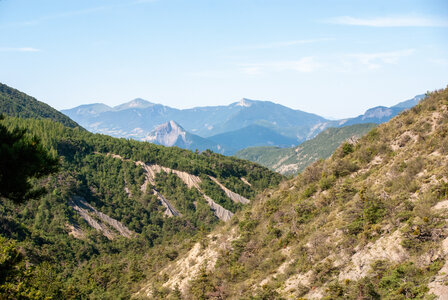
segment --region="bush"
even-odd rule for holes
[[[346,142],[345,142],[342,147],[342,152],[344,157],[345,156],[353,152],[354,150],[353,144]]]
[[[326,190],[332,187],[336,180],[336,176],[332,174],[327,176],[323,174],[322,175],[320,182],[319,180],[319,185],[322,191]]]

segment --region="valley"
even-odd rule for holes
[[[50,155],[59,158],[59,168],[54,174],[32,182],[33,186],[45,188],[46,194],[18,205],[3,197],[0,218],[2,250],[11,257],[3,268],[5,276],[0,287],[2,294],[11,296],[18,293],[37,298],[43,295],[59,298],[76,297],[84,298],[217,299],[238,299],[250,297],[268,299],[357,297],[366,294],[374,298],[405,293],[417,297],[429,294],[441,295],[445,278],[446,241],[447,161],[448,90],[435,91],[420,103],[381,125],[369,123],[328,129],[295,148],[266,148],[257,154],[258,148],[250,148],[237,154],[246,159],[257,160],[277,171],[293,169],[297,176],[289,180],[257,164],[205,150],[201,152],[90,133],[35,99],[3,85],[17,113],[12,113],[8,106],[1,106],[5,117],[0,123],[10,130],[17,127],[26,128],[27,136],[35,136]],[[24,114],[30,106],[40,112],[40,116]]]
[[[205,0],[88,0],[64,1],[0,0],[0,300],[421,300],[448,300],[448,8],[446,0],[387,1]]]

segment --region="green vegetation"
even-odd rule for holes
[[[0,198],[4,197],[17,202],[23,201],[30,198],[38,196],[44,192],[43,189],[34,190],[29,180],[40,178],[56,171],[58,163],[57,158],[51,157],[44,148],[36,137],[28,137],[24,135],[26,131],[16,128],[9,132],[6,127],[0,124]],[[0,120],[5,118],[0,114]]]
[[[448,163],[446,158],[448,137],[448,88],[432,93],[418,105],[386,123],[375,128],[357,141],[342,144],[329,159],[315,162],[295,178],[281,184],[279,188],[268,190],[258,196],[251,207],[245,207],[233,217],[232,222],[214,233],[224,235],[220,241],[221,247],[211,246],[204,248],[204,254],[214,250],[219,253],[216,264],[191,279],[190,288],[182,292],[187,299],[193,294],[233,299],[287,299],[291,298],[356,299],[436,299],[431,286],[442,286],[447,275],[441,271],[447,259],[442,247],[448,235],[446,202],[448,193]],[[181,256],[176,264],[185,263]],[[167,272],[167,278],[173,275]]]
[[[0,291],[6,298],[103,299],[116,299],[129,298],[138,288],[137,284],[148,276],[189,249],[195,241],[214,228],[219,222],[200,194],[194,189],[190,189],[174,174],[159,173],[156,177],[156,187],[182,213],[181,217],[164,217],[164,208],[155,196],[140,189],[145,179],[144,171],[135,161],[157,164],[190,173],[205,178],[209,175],[216,177],[230,189],[251,199],[264,188],[277,186],[282,177],[261,166],[210,152],[195,153],[177,148],[168,148],[151,144],[90,133],[80,128],[71,128],[49,119],[25,119],[6,117],[0,125],[22,142],[11,144],[22,154],[13,158],[2,172],[6,174],[24,174],[17,179],[25,180],[29,176],[39,178],[25,182],[32,191],[44,188],[48,192],[35,199],[28,199],[29,194],[25,188],[21,196],[29,200],[19,205],[5,198],[0,204]],[[115,219],[137,234],[132,238],[124,238],[116,231],[111,229],[115,236],[112,241],[89,225],[70,205],[73,196],[79,196],[103,213]],[[221,194],[217,200],[235,211],[242,209]],[[204,182],[204,189],[213,196],[219,193],[214,183]],[[54,169],[55,157],[59,157],[59,171],[53,175],[43,176]],[[37,162],[39,167],[46,166],[40,173],[32,164],[34,158],[40,158]],[[28,173],[19,168],[24,163],[30,163]],[[252,183],[252,188],[240,180],[242,176]],[[36,156],[32,156],[27,147],[32,147]],[[107,153],[119,155],[124,159],[114,158]],[[2,176],[0,182],[3,186],[8,181]],[[2,143],[2,149],[6,149],[6,143]]]
[[[29,181],[33,189],[45,188],[48,192],[38,199],[31,199],[20,204],[4,198],[0,204],[0,292],[3,298],[58,299],[127,299],[145,287],[151,290],[153,299],[277,299],[317,297],[327,299],[433,299],[431,285],[443,281],[442,269],[447,257],[440,247],[448,235],[446,202],[448,194],[448,89],[432,93],[423,102],[390,121],[373,129],[357,141],[342,144],[329,159],[316,161],[295,178],[281,183],[281,176],[255,164],[206,151],[199,153],[89,133],[79,128],[69,128],[51,120],[20,119],[8,117],[0,122],[10,132],[23,132],[17,127],[28,129],[22,138],[32,142],[35,135],[39,140],[39,149],[46,149],[49,159],[59,156],[59,169],[57,173]],[[197,175],[202,179],[201,190],[235,213],[231,221],[224,224],[216,218],[197,190],[188,188],[175,174],[161,172],[156,175],[152,186],[143,192],[141,188],[146,179],[145,172],[135,161],[157,164]],[[78,196],[97,209],[120,222],[134,233],[128,239],[110,228],[113,235],[109,238],[90,226],[72,207],[73,196]],[[209,175],[218,178],[226,187],[251,199],[251,205],[236,205],[209,179]],[[156,187],[183,215],[179,217],[164,217],[165,209],[155,195],[146,192]],[[186,288],[173,278],[187,279]],[[186,255],[191,248],[195,250],[193,257]],[[192,276],[188,269],[199,266]],[[93,219],[100,222],[100,215],[94,215]],[[239,178],[246,178],[251,185],[245,183]],[[121,155],[121,159],[108,154]]]
[[[249,160],[260,164],[280,173],[285,175],[296,174],[304,170],[307,166],[320,159],[325,159],[331,156],[333,152],[337,149],[342,142],[352,138],[356,139],[361,137],[377,125],[368,123],[366,124],[358,124],[345,127],[327,129],[319,134],[314,138],[305,142],[294,148],[262,147],[253,147],[238,151],[235,156],[240,158]],[[348,151],[351,149],[347,148],[343,151]],[[346,145],[350,145],[348,142]]]
[[[3,113],[9,116],[24,118],[45,119],[53,120],[61,123],[66,126],[74,128],[75,127],[79,127],[79,125],[66,116],[55,109],[44,103],[39,101],[34,98],[23,93],[4,84],[0,83],[0,113]]]

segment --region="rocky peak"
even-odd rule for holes
[[[249,99],[245,98],[243,98],[235,105],[245,107],[250,107],[252,105],[253,101]]]
[[[167,146],[173,146],[177,143],[179,138],[186,144],[186,131],[178,124],[172,120],[162,124],[157,127],[144,139],[149,142],[153,142]]]

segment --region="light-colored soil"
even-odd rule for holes
[[[85,201],[85,199],[79,196],[73,196],[69,203],[78,214],[92,227],[101,232],[105,236],[109,239],[114,239],[117,235],[121,235],[127,238],[135,237],[136,233],[130,230],[120,222],[97,210]]]
[[[233,192],[227,188],[222,184],[215,178],[211,176],[208,177],[215,182],[224,192],[231,200],[237,203],[248,204],[250,201],[246,198],[238,194]]]
[[[398,263],[407,259],[408,255],[405,249],[401,245],[401,232],[397,230],[390,235],[381,237],[374,243],[370,243],[362,249],[357,251],[351,258],[351,263],[339,274],[339,281],[343,281],[346,279],[353,280],[357,280],[367,275],[368,271],[370,271],[372,263],[378,260],[385,260],[389,262],[394,262]]]

